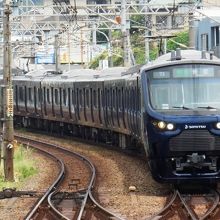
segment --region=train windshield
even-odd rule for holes
[[[161,111],[174,110],[176,111],[181,110],[198,110],[202,109],[213,110],[220,110],[220,66],[215,65],[195,64],[179,65],[160,68],[147,72],[149,93],[150,95],[150,102],[153,109]]]

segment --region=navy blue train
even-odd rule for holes
[[[210,53],[203,53],[192,50],[179,51],[164,55],[153,62],[141,67],[133,67],[129,69],[121,67],[99,71],[84,69],[74,70],[60,74],[54,71],[44,70],[30,72],[24,75],[14,74],[13,79],[15,124],[19,124],[25,127],[34,127],[51,132],[58,132],[82,137],[86,139],[93,139],[98,142],[103,142],[118,146],[123,149],[132,148],[146,154],[148,163],[153,177],[158,181],[163,182],[177,183],[190,180],[207,181],[214,181],[220,179],[220,61]]]

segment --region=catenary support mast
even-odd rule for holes
[[[13,115],[13,93],[11,75],[11,40],[10,25],[9,27],[10,22],[9,19],[11,12],[9,5],[6,0],[4,2],[4,7],[3,30],[4,49],[3,68],[3,83],[4,81],[3,90],[3,149],[4,169],[5,181],[14,181],[14,174],[13,157],[14,151],[13,144],[14,138]]]

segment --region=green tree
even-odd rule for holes
[[[189,45],[189,35],[188,31],[182,31],[184,32],[180,32],[176,34],[176,36],[168,40],[167,45],[167,47],[168,51],[175,50],[177,49],[175,48],[181,48],[181,45],[185,45],[187,48]]]

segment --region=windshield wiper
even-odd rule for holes
[[[209,106],[199,106],[196,108],[209,109],[217,109],[215,107]]]
[[[185,106],[172,106],[172,108],[181,109],[188,110],[192,109]]]

